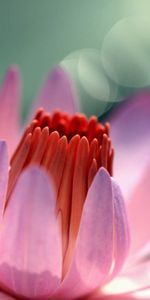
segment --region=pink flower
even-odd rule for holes
[[[149,142],[143,135],[147,137],[148,131],[150,107],[148,93],[144,96],[142,106],[140,97],[126,106],[112,121],[112,133],[118,157],[116,161],[116,175],[127,197],[127,209],[131,231],[131,249],[129,253],[129,239],[128,224],[122,195],[118,185],[112,177],[113,148],[109,136],[109,124],[100,125],[94,117],[89,120],[81,114],[73,115],[79,110],[74,91],[67,75],[62,68],[57,67],[49,75],[37,98],[33,111],[41,107],[45,110],[38,110],[34,119],[26,129],[20,143],[18,144],[20,132],[18,124],[20,96],[20,78],[17,69],[11,68],[8,72],[0,93],[1,108],[0,113],[0,137],[7,142],[0,141],[0,216],[1,220],[0,235],[0,277],[1,299],[69,299],[78,299],[82,297],[86,299],[131,299],[134,291],[147,288],[149,284],[148,273],[149,262],[141,259],[146,257],[142,250],[149,238],[149,212],[147,170],[143,181],[136,187],[136,181],[140,180],[140,176],[144,170],[148,160]],[[143,223],[143,213],[146,217],[146,227]],[[53,113],[58,109],[62,111]]]

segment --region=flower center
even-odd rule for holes
[[[57,207],[58,211],[61,215],[62,225],[62,246],[64,258],[64,274],[66,271],[74,248],[75,242],[79,228],[83,205],[89,188],[98,169],[102,166],[112,175],[112,168],[114,152],[109,135],[109,123],[103,125],[99,123],[96,117],[92,116],[89,120],[82,114],[78,114],[71,116],[66,113],[62,113],[58,111],[50,115],[42,110],[44,109],[39,109],[30,125],[26,129],[20,142],[11,160],[7,198],[8,200],[16,183],[19,176],[23,169],[32,164],[37,164],[44,168],[53,179],[56,188],[57,202]]]

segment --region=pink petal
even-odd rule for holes
[[[126,102],[114,113],[113,117],[110,122],[112,128],[111,135],[116,151],[114,170],[115,170],[115,177],[120,185],[126,199],[133,190],[135,186],[140,179],[144,169],[146,168],[147,164],[150,160],[150,155],[149,157],[150,149],[150,91],[144,91],[132,97]]]
[[[3,139],[7,141],[9,149],[9,153],[11,154],[15,147],[19,132],[19,121],[20,107],[21,89],[20,76],[19,72],[16,66],[11,66],[13,67],[10,67],[6,75],[3,85],[0,90],[0,139]]]
[[[56,300],[64,294],[64,298],[75,299],[80,296],[85,295],[91,292],[105,281],[108,275],[112,263],[113,241],[113,211],[112,188],[110,176],[108,174],[102,167],[95,177],[90,189],[89,189],[83,210],[80,227],[73,259],[71,267],[58,292],[56,295]]]
[[[114,268],[111,275],[111,278],[115,276],[121,269],[124,262],[128,254],[129,250],[130,242],[130,238],[128,224],[124,202],[124,201],[120,188],[113,178],[111,178],[112,182],[113,193],[114,207],[114,217],[115,221],[114,223],[115,227],[114,228],[115,232],[114,237]]]
[[[144,174],[141,174],[141,179],[130,196],[129,200],[127,204],[128,217],[130,225],[131,237],[131,252],[134,256],[135,251],[136,251],[146,244],[146,242],[150,241],[150,164],[145,170]]]
[[[55,213],[55,196],[53,190],[53,185],[47,174],[42,170],[37,167],[29,167],[20,177],[6,209],[1,227],[0,236],[0,285],[5,287],[19,295],[23,295],[33,299],[38,297],[43,299],[47,299],[60,283],[62,259],[61,258],[61,249],[60,228]]]
[[[0,141],[0,220],[1,218],[4,210],[5,198],[7,189],[8,177],[8,167],[9,169],[8,163],[8,159],[7,146],[5,142],[4,141]]]
[[[39,107],[43,107],[47,112],[51,112],[57,110],[59,110],[67,112],[71,114],[74,114],[78,109],[79,111],[77,100],[73,86],[68,74],[66,72],[62,67],[58,66],[57,66],[50,72],[40,91],[33,109],[34,114]]]

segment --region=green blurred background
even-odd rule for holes
[[[126,95],[139,89],[144,88],[150,85],[150,0],[40,0],[0,0],[0,79],[2,79],[6,70],[10,64],[18,64],[22,73],[23,85],[23,116],[25,116],[30,103],[35,97],[39,87],[45,76],[48,72],[55,64],[60,63],[69,70],[77,88],[82,105],[82,110],[88,114],[96,113],[101,115],[110,109],[114,103],[122,101]]]

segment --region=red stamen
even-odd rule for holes
[[[24,141],[22,141],[21,145],[19,148],[19,150],[15,157],[14,157],[12,166],[11,167],[9,175],[8,189],[7,194],[7,199],[9,199],[11,193],[20,174],[23,168],[29,152],[31,145],[32,134],[30,132],[24,139]]]
[[[65,274],[68,268],[72,255],[77,235],[79,227],[82,211],[83,205],[86,197],[88,185],[87,179],[88,181],[87,174],[88,163],[89,149],[89,145],[88,141],[86,137],[82,137],[79,143],[77,150],[76,159],[75,163],[73,180],[72,191],[71,213],[70,218],[69,237],[67,251],[65,256],[64,265],[64,271],[63,275]]]
[[[34,119],[39,120],[40,120],[44,112],[43,108],[39,108],[36,113]]]
[[[109,140],[107,135],[105,134],[104,134],[102,139],[101,154],[101,165],[105,168],[107,169],[108,160],[109,144]]]
[[[69,231],[69,227],[71,210],[71,203],[70,199],[72,198],[72,188],[74,169],[77,149],[80,139],[79,135],[75,135],[71,140],[68,147],[67,156],[66,160],[67,162],[65,165],[61,183],[58,196],[58,209],[61,210],[62,214],[62,237],[63,249],[63,253],[64,255],[67,248]]]
[[[51,126],[51,119],[49,115],[50,114],[44,114],[42,118],[40,120],[40,126],[43,130],[44,127],[46,127],[50,128]]]
[[[49,129],[48,127],[44,127],[40,133],[39,141],[38,142],[36,146],[35,151],[33,150],[32,149],[33,153],[31,157],[30,163],[38,163],[40,164],[45,152],[48,141],[49,133]]]
[[[48,172],[49,172],[51,176],[51,173],[55,181],[57,190],[59,190],[61,180],[64,167],[66,158],[67,151],[67,140],[66,136],[64,136],[60,138],[57,144],[57,146],[54,153],[49,162],[48,168]]]
[[[94,157],[97,161],[98,157],[98,151],[99,153],[98,148],[98,140],[95,138],[94,138],[91,143],[90,145],[89,160],[89,168]]]
[[[36,148],[40,140],[41,134],[41,129],[40,127],[36,127],[33,132],[32,137],[31,143],[30,150],[27,157],[25,165],[26,164],[27,166],[30,162],[31,164],[32,158],[36,150]]]
[[[57,131],[53,131],[55,132],[51,133],[48,139],[47,148],[45,152],[45,155],[43,157],[42,163],[41,163],[43,167],[45,167],[47,170],[49,165],[54,152],[55,152],[57,145],[58,142],[60,137],[58,132]]]
[[[92,162],[89,169],[88,176],[88,190],[96,174],[98,169],[97,162],[95,158],[93,158]]]

